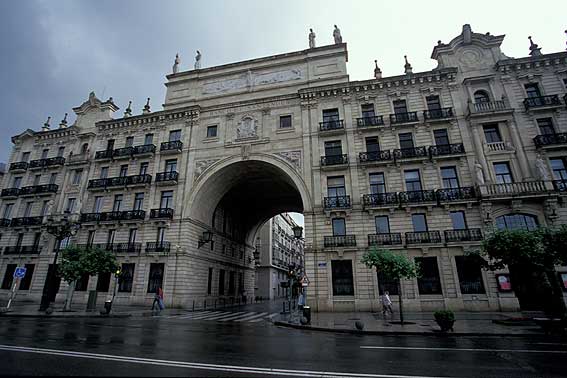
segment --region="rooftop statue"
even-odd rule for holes
[[[338,25],[334,25],[334,29],[333,34],[335,44],[341,44],[342,42],[342,38],[340,30],[337,26]]]
[[[316,36],[312,29],[310,29],[309,38],[309,48],[315,48],[316,46],[315,40]]]

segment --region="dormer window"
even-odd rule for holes
[[[475,103],[485,103],[490,101],[490,99],[487,92],[483,90],[479,90],[474,93],[474,99]]]

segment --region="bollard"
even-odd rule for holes
[[[214,302],[214,309],[216,309],[217,301],[217,299],[215,299]]]
[[[195,309],[195,302],[193,299],[192,306],[192,310],[194,313]]]
[[[206,300],[204,300],[204,308],[206,311]]]

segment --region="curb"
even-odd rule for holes
[[[424,331],[361,331],[354,329],[339,329],[314,326],[307,326],[279,321],[272,323],[276,326],[305,330],[324,332],[340,333],[362,335],[388,335],[429,336],[441,337],[464,336],[480,336],[487,337],[491,336],[496,337],[548,337],[544,334],[536,334],[538,333],[530,334],[491,333],[481,332],[454,332],[448,333]]]
[[[51,319],[66,318],[127,318],[133,316],[130,314],[114,314],[108,315],[92,314],[58,315],[36,314],[11,314],[1,313],[0,318],[47,318]]]

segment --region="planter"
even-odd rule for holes
[[[442,332],[448,332],[449,330],[453,331],[453,327],[455,320],[436,320],[436,321],[440,328]]]
[[[446,332],[450,330],[453,331],[453,326],[455,321],[455,317],[453,312],[449,310],[442,310],[434,312],[434,317],[441,330],[441,332]]]

